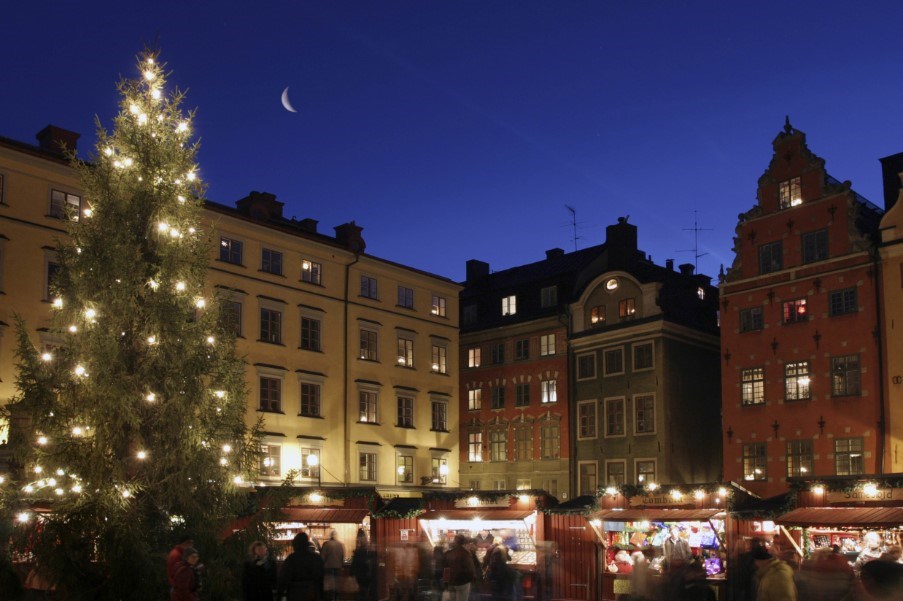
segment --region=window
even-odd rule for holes
[[[544,479],[543,482],[542,489],[548,492],[550,496],[558,498],[557,478],[550,478],[548,479]]]
[[[532,427],[527,425],[517,427],[514,431],[515,441],[515,461],[531,461],[533,458],[533,432]]]
[[[378,333],[370,330],[360,329],[360,358],[364,360],[374,361],[378,361]]]
[[[606,321],[606,305],[600,305],[598,306],[592,307],[590,314],[590,322],[592,326],[600,326],[605,325]]]
[[[468,461],[473,462],[482,462],[482,432],[476,431],[468,432]]]
[[[516,315],[516,296],[512,295],[502,298],[502,316],[512,315]]]
[[[650,434],[655,433],[655,398],[654,394],[639,395],[634,397],[635,413],[635,434]]]
[[[766,445],[762,443],[743,444],[743,478],[747,481],[766,481]]]
[[[220,248],[220,253],[219,260],[225,262],[240,265],[242,264],[243,247],[243,243],[237,240],[225,237],[221,237]]]
[[[557,403],[557,381],[553,380],[543,380],[541,383],[541,404],[550,404]]]
[[[491,364],[503,364],[505,360],[505,343],[497,343],[490,346],[491,356]]]
[[[744,332],[762,330],[764,326],[763,315],[763,311],[761,307],[753,307],[749,308],[743,309],[740,312],[740,333]]]
[[[859,354],[853,355],[831,357],[832,390],[832,396],[847,396],[860,394],[860,387],[861,377]]]
[[[280,378],[261,376],[259,379],[259,410],[269,412],[281,412],[281,390],[282,379]]]
[[[414,290],[406,287],[398,285],[398,306],[405,308],[412,309],[414,308]]]
[[[802,261],[804,264],[824,260],[828,258],[828,229],[822,229],[814,232],[804,233],[802,236]]]
[[[359,392],[359,421],[365,423],[377,423],[378,413],[377,415],[378,394],[374,391],[365,391],[363,390]]]
[[[397,354],[397,364],[400,366],[412,368],[413,366],[413,359],[414,353],[413,349],[414,341],[408,338],[402,337],[398,337],[397,341],[398,345]]]
[[[237,337],[242,337],[242,302],[233,300],[225,300],[223,307],[224,319],[227,329],[233,333]]]
[[[578,403],[578,413],[577,417],[578,423],[578,438],[597,438],[597,405],[595,401]]]
[[[54,295],[58,286],[59,276],[61,268],[59,264],[55,262],[48,262],[46,267],[45,290],[45,300],[50,300]]]
[[[322,269],[322,265],[319,263],[304,259],[302,262],[301,281],[317,285],[321,285]]]
[[[765,274],[777,271],[782,269],[782,243],[780,241],[761,245],[759,248],[759,270],[760,274]]]
[[[699,300],[704,300],[706,295],[705,290],[703,287],[698,287],[697,290],[697,296]]]
[[[596,377],[596,357],[595,353],[588,354],[577,356],[577,374],[576,376],[578,380],[592,379]]]
[[[605,350],[603,354],[604,362],[604,371],[606,376],[611,375],[615,375],[624,373],[623,354],[623,348],[617,348]]]
[[[531,478],[521,479],[520,478],[516,480],[516,490],[530,490],[532,487],[532,482]]]
[[[397,455],[397,482],[400,484],[406,484],[413,483],[414,479],[414,457],[410,455]]]
[[[765,403],[764,392],[764,386],[765,380],[763,367],[741,369],[741,401],[742,405],[759,405]]]
[[[520,339],[515,342],[515,360],[525,360],[529,358],[529,339]]]
[[[361,276],[361,289],[360,296],[376,300],[378,299],[378,295],[377,280],[374,278],[366,276]]]
[[[5,203],[4,192],[4,176],[1,172],[0,175],[0,204],[7,204]],[[0,442],[1,445],[3,443],[1,442]]]
[[[496,386],[491,389],[491,409],[503,409],[505,402],[505,386]]]
[[[413,411],[414,409],[414,398],[403,396],[397,396],[397,427],[412,428],[414,427]]]
[[[810,388],[809,365],[808,361],[785,363],[785,400],[789,401],[806,400],[810,399]]]
[[[309,447],[301,447],[301,464],[300,475],[302,478],[313,479],[319,479],[320,475],[320,469],[321,449]],[[308,456],[315,456],[317,460],[315,465],[311,465],[308,461]]]
[[[360,481],[376,481],[377,467],[377,457],[376,453],[368,452],[360,452],[359,457],[359,477]]]
[[[448,466],[446,457],[433,457],[431,463],[431,478],[433,483],[445,485],[447,482]]]
[[[469,480],[469,489],[472,490],[481,490],[481,484],[479,480]]]
[[[541,307],[543,308],[554,307],[557,303],[557,286],[549,286],[541,289]]]
[[[529,406],[530,402],[530,383],[518,383],[515,387],[516,396],[515,397],[515,407],[522,407]]]
[[[482,389],[480,388],[468,390],[468,409],[472,411],[476,410],[480,410],[482,406]]]
[[[784,181],[779,184],[779,205],[781,210],[800,205],[802,202],[800,184],[800,178],[796,177],[791,179]]]
[[[791,324],[803,322],[807,320],[807,299],[796,299],[794,300],[783,302],[783,324]]]
[[[634,319],[636,312],[636,307],[635,298],[626,298],[619,301],[619,318],[622,320]]]
[[[448,402],[437,400],[431,400],[431,430],[435,431],[444,432],[448,432]]]
[[[829,294],[829,316],[836,316],[857,312],[857,293],[856,288],[841,289],[843,290],[831,291]]]
[[[556,338],[555,334],[548,334],[540,337],[540,356],[545,356],[554,355],[556,352]]]
[[[283,253],[274,250],[263,248],[262,253],[261,270],[270,273],[278,275],[282,275],[283,271]]]
[[[806,476],[812,474],[813,452],[813,445],[811,440],[793,440],[787,442],[787,477],[795,477]]]
[[[656,460],[637,460],[635,464],[637,477],[637,481],[640,483],[656,482]]]
[[[436,295],[432,295],[431,314],[441,317],[447,317],[447,298]]]
[[[70,218],[74,221],[78,221],[80,213],[81,197],[76,195],[53,189],[51,193],[50,207],[49,216],[59,219],[65,219]]]
[[[507,461],[507,441],[506,430],[490,430],[490,461],[495,462],[502,462]]]
[[[653,349],[653,345],[652,341],[647,343],[637,344],[633,344],[633,370],[636,371],[650,369],[654,367]]]
[[[462,325],[471,325],[476,323],[478,316],[478,306],[475,304],[471,304],[463,307],[462,314]]]
[[[265,308],[260,308],[260,341],[277,344],[281,344],[281,329],[282,315],[281,311]]]
[[[625,406],[623,397],[614,399],[605,399],[605,415],[606,425],[605,436],[623,436],[625,433]]]
[[[318,384],[302,382],[300,385],[301,391],[300,415],[307,417],[321,417],[321,386]]]
[[[300,348],[304,350],[321,351],[321,320],[302,316],[301,319],[301,343]]]
[[[433,344],[431,348],[431,353],[432,357],[431,368],[432,372],[442,374],[448,374],[447,361],[447,346]]]
[[[476,347],[468,349],[468,367],[475,368],[480,367],[481,363],[481,347]]]
[[[855,475],[862,474],[864,470],[863,451],[863,438],[841,438],[835,440],[835,470],[837,475]]]
[[[261,447],[260,476],[270,478],[277,478],[281,476],[281,445],[263,444]]]
[[[578,470],[579,472],[579,495],[593,495],[597,492],[598,486],[598,467],[596,462],[580,462]]]
[[[626,461],[606,461],[606,485],[616,487],[623,486],[626,482]]]
[[[558,459],[560,456],[560,448],[561,444],[560,435],[560,428],[558,424],[546,423],[540,427],[541,459]]]

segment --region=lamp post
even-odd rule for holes
[[[312,470],[316,469],[318,485],[319,489],[321,486],[321,473],[319,465],[319,459],[318,455],[312,453],[307,455],[306,459],[306,463],[309,469]]]

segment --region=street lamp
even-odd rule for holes
[[[307,455],[306,459],[306,463],[310,471],[316,469],[317,478],[318,482],[318,488],[322,487],[321,486],[321,472],[319,466],[319,459],[318,455],[312,453]]]

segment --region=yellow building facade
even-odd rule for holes
[[[376,486],[387,493],[458,484],[458,285],[451,280],[366,254],[360,228],[352,222],[321,233],[315,221],[283,218],[282,204],[271,194],[253,192],[233,207],[207,202],[203,218],[212,243],[207,287],[228,306],[237,335],[237,353],[247,361],[248,421],[264,418],[260,481],[275,484],[295,469],[296,483],[328,486],[355,485]],[[67,210],[83,211],[87,207],[75,173],[55,150],[61,140],[73,148],[78,135],[50,127],[39,134],[39,147],[0,138],[0,404],[8,403],[15,393],[15,314],[24,318],[36,344],[51,342],[48,283],[56,268],[54,250],[56,240],[65,237]]]
[[[885,361],[886,366],[884,375],[886,423],[889,434],[889,447],[886,452],[889,461],[885,464],[885,471],[889,473],[903,473],[903,190],[900,191],[898,200],[888,209],[881,222],[881,247],[880,245],[882,305],[881,325],[885,333],[883,337]]]

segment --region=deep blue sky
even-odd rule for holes
[[[286,215],[318,219],[322,232],[351,219],[363,226],[369,253],[460,280],[467,259],[479,258],[496,270],[541,259],[550,247],[575,248],[567,205],[576,208],[580,248],[604,241],[604,227],[625,214],[639,227],[640,246],[657,261],[692,262],[693,232],[694,208],[700,225],[701,271],[715,276],[721,263],[729,266],[736,215],[754,205],[757,180],[771,158],[771,143],[788,113],[835,178],[852,180],[854,189],[882,207],[879,158],[903,150],[903,2],[641,1],[430,0],[129,2],[37,0],[7,3],[0,17],[0,135],[30,142],[48,122],[83,133],[81,151],[93,144],[94,114],[108,126],[118,103],[114,85],[120,75],[134,75],[134,54],[157,39],[175,84],[188,89],[188,106],[198,108],[195,125],[202,142],[200,163],[210,199],[229,205],[252,190],[270,191],[286,204]],[[287,85],[299,114],[290,114],[280,106],[280,93]]]

